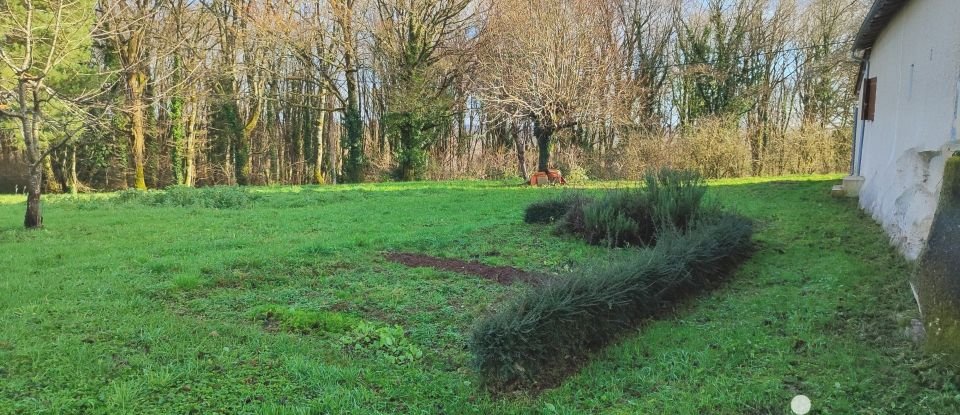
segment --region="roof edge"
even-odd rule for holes
[[[890,23],[911,0],[875,0],[873,5],[867,14],[855,38],[853,49],[855,51],[860,51],[872,48],[877,39]]]

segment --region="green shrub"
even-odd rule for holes
[[[564,175],[564,178],[568,184],[572,184],[574,185],[587,183],[590,179],[586,170],[582,167],[578,166],[570,169],[568,173]]]
[[[563,218],[566,214],[573,206],[582,204],[587,202],[588,198],[580,193],[565,193],[556,197],[532,203],[525,209],[524,222],[531,224],[543,224],[552,223]]]
[[[698,216],[707,188],[706,183],[700,174],[694,171],[685,170],[662,169],[658,171],[648,171],[644,178],[645,185],[644,189],[650,206],[652,219],[658,226],[671,226],[684,231],[692,221]]]
[[[364,322],[360,319],[347,314],[325,311],[317,311],[277,305],[267,305],[254,308],[253,313],[256,319],[276,322],[281,327],[287,330],[303,333],[320,332],[339,334],[349,332]]]
[[[658,171],[649,171],[645,176],[644,185],[634,189],[618,189],[609,191],[596,200],[582,201],[578,204],[568,203],[557,231],[578,235],[591,244],[617,247],[629,245],[642,246],[655,244],[659,229],[675,229],[683,231],[700,216],[702,203],[707,187],[701,176],[695,172],[665,169]],[[541,218],[547,216],[549,208],[560,203],[555,201],[546,201],[537,206]],[[527,216],[531,216],[532,205],[528,207]]]
[[[246,207],[252,199],[248,191],[242,187],[232,186],[216,186],[200,188],[195,188],[183,186],[173,186],[167,188],[163,193],[163,197],[157,199],[157,205],[184,207],[192,206],[219,209],[226,209]]]
[[[407,339],[402,326],[379,326],[371,323],[361,322],[352,331],[341,338],[341,342],[348,350],[353,352],[373,354],[391,363],[398,364],[410,363],[422,357],[423,353],[421,349]]]
[[[255,198],[244,188],[235,186],[216,186],[200,188],[195,188],[184,186],[172,186],[161,191],[155,190],[143,191],[130,189],[117,192],[112,201],[116,204],[136,204],[146,206],[199,207],[217,209],[231,209],[247,207]]]
[[[576,235],[584,235],[586,228],[585,210],[595,202],[589,199],[582,201],[584,202],[571,205],[567,211],[557,223],[556,230],[558,234],[566,233]]]
[[[609,204],[595,203],[587,206],[584,212],[584,237],[592,244],[604,244],[612,247],[622,246],[639,242],[640,226],[636,221]]]
[[[584,205],[582,209],[582,223],[578,232],[588,243],[608,245],[612,247],[630,245],[646,245],[653,242],[655,227],[653,223],[647,195],[640,190],[630,189],[612,190],[592,203]],[[574,226],[568,225],[568,229]]]
[[[148,200],[152,200],[156,191],[142,191],[135,189],[127,189],[116,192],[113,201],[118,204],[152,204],[148,202]]]
[[[489,386],[508,387],[536,382],[546,383],[597,348],[606,344],[630,327],[658,312],[663,302],[675,301],[687,294],[698,291],[709,282],[719,280],[751,253],[752,224],[748,219],[733,215],[724,215],[697,224],[684,234],[671,230],[662,236],[655,247],[641,250],[629,261],[586,268],[579,274],[565,275],[508,303],[497,312],[482,319],[474,326],[469,343],[475,367]]]

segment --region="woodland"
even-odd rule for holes
[[[35,207],[42,192],[164,188],[171,186],[313,184],[397,180],[528,177],[533,172],[557,167],[570,179],[634,179],[650,168],[670,167],[695,170],[708,178],[840,172],[849,166],[853,95],[857,64],[848,51],[866,5],[860,0],[273,0],[0,0],[0,191],[29,193]]]

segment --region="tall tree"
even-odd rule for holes
[[[438,139],[441,128],[449,125],[453,110],[453,86],[459,79],[465,64],[462,60],[467,46],[460,40],[465,38],[471,16],[466,13],[469,0],[376,0],[378,19],[374,34],[376,40],[375,51],[378,58],[385,92],[386,110],[383,116],[386,132],[398,136],[398,144],[395,148],[398,163],[399,177],[405,181],[422,178],[428,157],[427,150]]]
[[[147,188],[145,177],[147,126],[147,113],[148,105],[146,93],[150,79],[149,73],[148,54],[152,46],[149,42],[154,39],[155,34],[153,30],[158,6],[155,0],[100,0],[99,8],[101,24],[99,36],[106,40],[119,63],[126,93],[125,111],[129,118],[129,131],[134,167],[134,187],[143,190]]]
[[[346,132],[346,144],[347,155],[344,165],[344,178],[349,182],[363,182],[365,164],[364,133],[364,125],[359,101],[360,87],[358,78],[359,64],[356,29],[354,23],[356,11],[356,0],[330,0],[334,15],[342,40],[342,58],[345,82],[346,96],[344,102],[344,124]]]
[[[24,224],[25,228],[40,228],[43,223],[41,200],[44,164],[50,154],[72,139],[84,126],[84,114],[77,106],[91,96],[90,92],[83,87],[89,79],[83,76],[88,67],[82,63],[88,59],[90,40],[85,34],[90,30],[91,20],[90,5],[77,0],[25,0],[21,2],[0,2],[0,38],[5,40],[0,46],[0,118],[12,118],[18,122],[25,149],[29,180],[25,190],[28,196]],[[55,137],[48,141],[43,140],[44,135]]]

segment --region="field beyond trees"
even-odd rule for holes
[[[489,181],[283,187],[220,188],[47,197],[44,207],[45,226],[39,230],[22,230],[25,196],[0,196],[0,414],[67,413],[540,413],[547,414],[612,413],[789,413],[789,401],[799,393],[811,397],[815,413],[959,413],[960,397],[954,373],[935,355],[924,355],[904,331],[918,314],[907,283],[911,269],[890,247],[881,229],[849,200],[831,199],[828,192],[835,175],[711,181],[709,197],[756,222],[757,252],[726,283],[661,314],[596,354],[558,387],[494,394],[482,387],[466,346],[472,324],[533,284],[519,277],[508,284],[466,273],[410,267],[387,259],[390,253],[422,254],[521,270],[544,277],[635,254],[633,248],[609,249],[553,233],[550,227],[523,224],[523,208],[564,190]],[[584,189],[587,194],[632,183],[596,182]]]

